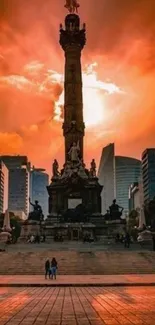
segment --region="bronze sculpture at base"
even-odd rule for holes
[[[33,205],[33,211],[29,213],[28,220],[38,221],[39,222],[43,220],[44,218],[42,210],[42,207],[40,206],[38,201],[36,200],[34,204],[31,201],[29,197],[29,202],[32,207]]]
[[[113,220],[117,220],[121,218],[124,208],[119,206],[116,202],[116,200],[113,200],[113,202],[111,206],[109,207],[109,211],[110,219]]]

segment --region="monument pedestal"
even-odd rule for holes
[[[62,237],[64,241],[82,241],[87,234],[89,234],[90,237],[93,238],[96,236],[95,230],[96,226],[90,223],[80,223],[76,222],[78,223],[49,223],[44,226],[44,231],[46,234],[47,238],[49,238],[53,239],[57,236],[58,237]]]
[[[83,176],[79,175],[78,171],[73,171],[69,177],[65,178],[62,176],[56,178],[54,177],[51,184],[47,188],[49,196],[49,214],[48,218],[51,222],[55,222],[56,218],[60,221],[68,217],[72,219],[71,221],[82,221],[95,220],[95,217],[101,216],[101,198],[100,194],[103,187],[98,183],[98,179],[95,177],[90,177],[85,174]]]
[[[40,222],[38,222],[35,220],[26,220],[26,221],[22,223],[20,238],[21,241],[27,239],[29,235],[35,235],[33,236],[40,235],[41,235],[42,225],[41,227]]]

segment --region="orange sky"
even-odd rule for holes
[[[97,66],[94,66],[92,74],[96,77],[95,86],[96,100],[90,114],[102,114],[103,118],[93,126],[89,123],[86,131],[85,144],[85,160],[87,164],[94,156],[98,162],[102,147],[110,142],[116,142],[116,153],[140,158],[142,151],[147,147],[155,147],[155,4],[155,0],[80,0],[80,10],[81,22],[86,22],[87,28],[87,44],[83,52],[82,62],[84,74],[89,75],[87,67],[97,61]],[[64,67],[64,54],[59,45],[59,23],[63,22],[66,11],[64,7],[64,0],[0,0],[0,154],[26,154],[32,163],[39,167],[46,167],[50,173],[52,160],[56,157],[62,165],[64,153],[61,122],[55,120],[55,102],[59,102],[63,90],[61,80]],[[114,85],[121,90],[111,93],[105,89],[109,83]],[[89,112],[89,103],[86,103],[85,111],[87,117]],[[86,90],[92,92],[91,86],[83,91],[87,101]]]

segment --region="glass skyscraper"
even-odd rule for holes
[[[29,176],[30,164],[27,157],[18,155],[16,156],[10,156],[6,155],[8,156],[2,156],[0,157],[8,169],[9,173],[9,184],[8,205],[8,209],[13,212],[16,211],[23,211],[27,217],[29,210]]]
[[[133,158],[120,156],[115,156],[115,147],[113,142],[103,149],[99,167],[98,175],[100,184],[104,186],[101,194],[102,206],[102,214],[105,214],[109,207],[112,203],[113,199],[116,199],[118,204],[124,208],[124,216],[129,213],[129,188],[131,183],[138,182],[139,178],[141,175],[141,161]]]
[[[34,166],[30,173],[30,197],[32,202],[34,203],[35,200],[39,201],[40,206],[41,205],[45,219],[47,217],[48,213],[48,195],[47,188],[46,188],[49,184],[49,175],[45,173],[45,171],[44,169],[34,168]],[[32,209],[34,208],[30,207],[31,210],[34,210]]]
[[[124,208],[124,215],[128,215],[129,209],[129,188],[132,182],[133,183],[138,182],[139,179],[141,175],[141,161],[133,158],[120,156],[116,156],[115,159],[115,177],[116,195],[117,203]]]

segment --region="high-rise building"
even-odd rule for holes
[[[8,208],[8,191],[9,177],[8,170],[4,163],[0,159],[0,213],[5,213],[5,212]]]
[[[112,203],[113,199],[116,197],[115,188],[114,166],[114,160],[115,154],[114,149],[115,151],[114,144],[115,143],[113,143],[103,148],[100,162],[98,174],[99,181],[102,186],[103,184],[103,189],[101,195],[102,210],[102,214],[105,214],[109,207]]]
[[[23,211],[27,216],[29,212],[29,189],[30,163],[28,162],[28,158],[25,156],[1,156],[2,161],[4,162],[7,167],[9,171],[9,190],[8,209],[11,211]]]
[[[141,174],[141,161],[133,158],[119,156],[115,156],[115,148],[114,144],[110,144],[103,149],[98,172],[99,181],[103,186],[102,195],[101,193],[102,203],[102,214],[105,214],[109,207],[112,203],[113,199],[116,199],[118,204],[124,208],[124,215],[128,214],[129,210],[129,187],[132,183],[137,182]]]
[[[30,166],[30,162],[29,164],[27,156],[23,156],[17,155],[16,156],[4,155],[5,156],[1,156],[0,159],[4,162],[8,169],[21,168],[19,167],[24,166],[28,167]]]
[[[42,208],[44,216],[47,217],[48,213],[48,198],[47,187],[49,184],[49,176],[45,171],[44,169],[35,168],[33,167],[30,173],[30,193],[31,201],[33,202],[36,200],[38,200]]]
[[[129,188],[131,184],[131,183],[138,182],[138,180],[141,175],[141,162],[140,160],[128,157],[116,156],[115,159],[115,179],[116,193],[116,197],[118,204],[124,208],[124,215],[128,215],[129,209],[129,205],[128,201],[129,197]]]
[[[146,149],[142,154],[142,171],[143,183],[144,199],[144,203],[146,203],[153,199],[155,196],[155,148],[148,148],[150,149]]]

